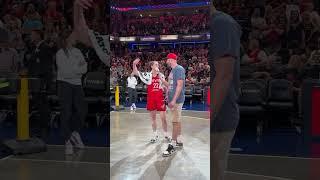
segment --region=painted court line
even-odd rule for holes
[[[281,156],[264,155],[256,155],[244,154],[240,154],[232,153],[229,155],[234,156],[241,156],[254,157],[258,157],[273,158],[289,159],[296,159],[300,160],[298,159],[305,160],[320,160],[320,158],[311,158],[297,157]]]
[[[54,160],[50,160],[34,159],[19,158],[15,158],[13,157],[8,160],[20,161],[24,161],[37,162],[47,162],[62,163],[69,163],[84,164],[100,165],[105,165],[110,163],[105,162],[105,163],[92,162],[82,161],[70,161]]]
[[[242,173],[234,172],[230,171],[226,171],[226,173],[237,175],[251,176],[254,177],[269,178],[276,180],[292,180],[294,179],[285,178],[270,176],[260,175],[256,174]]]
[[[6,160],[12,157],[14,155],[7,155],[9,156],[5,156],[5,157],[0,159],[0,161]]]
[[[189,116],[182,115],[182,117],[192,118],[197,119],[204,120],[208,121],[210,119],[208,118],[203,118],[199,117]],[[149,113],[139,112],[134,113],[137,114],[142,114],[149,115]],[[117,112],[117,113],[130,114],[132,113],[130,112]],[[115,113],[116,112],[112,111],[113,112]]]
[[[105,146],[107,147],[103,147],[89,146],[85,146],[85,149],[106,149],[106,151],[109,147],[110,149],[110,147]],[[66,145],[46,145],[49,147],[63,147]]]

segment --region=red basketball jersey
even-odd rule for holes
[[[160,94],[158,93],[162,94],[163,92],[163,90],[161,86],[161,81],[159,75],[158,75],[154,77],[152,77],[152,81],[151,85],[148,85],[147,89],[148,95],[156,93],[154,94]]]

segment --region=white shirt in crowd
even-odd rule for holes
[[[19,60],[17,51],[15,49],[9,48],[1,48],[0,46],[0,74],[15,73],[16,73],[18,69],[18,65],[21,64],[23,63]]]
[[[136,88],[137,83],[137,79],[133,76],[129,76],[127,79],[128,87],[134,89]]]
[[[63,81],[75,85],[82,85],[82,80],[81,82],[82,75],[86,73],[87,71],[87,64],[82,53],[79,49],[75,48],[73,48],[66,50],[68,51],[68,55],[66,55],[65,51],[62,49],[59,50],[56,55],[57,73],[57,80]]]

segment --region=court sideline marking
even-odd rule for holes
[[[197,119],[209,121],[211,119],[207,118],[203,118],[199,117],[189,116],[182,115],[182,117],[192,118]],[[132,112],[125,112],[111,111],[111,113],[119,113],[128,114],[132,114],[130,113]],[[142,114],[149,115],[149,113],[139,112],[135,112],[135,113],[131,113],[133,114]]]
[[[85,146],[85,149],[106,149],[111,148],[107,146],[105,147],[90,146]],[[46,145],[49,147],[63,147],[66,145]]]
[[[13,155],[9,155],[7,156],[6,156],[0,159],[0,161],[3,161],[8,159],[12,157],[13,157]]]
[[[47,162],[62,163],[69,163],[84,164],[100,165],[102,165],[111,164],[106,162],[104,163],[95,162],[79,161],[69,161],[65,160],[67,161],[57,160],[49,160],[35,159],[19,158],[12,157],[9,159],[8,160],[20,161],[24,161],[39,162]]]
[[[258,155],[242,154],[230,153],[231,156],[241,156],[256,157],[260,157],[271,158],[275,158],[290,159],[296,159],[300,160],[298,159],[305,160],[320,160],[320,158],[314,158],[298,157],[283,156],[279,156],[265,155]]]
[[[240,173],[231,171],[227,171],[225,172],[229,174],[240,175],[249,176],[256,177],[271,178],[275,180],[294,180],[292,179],[279,177],[269,176],[254,174],[244,173]]]

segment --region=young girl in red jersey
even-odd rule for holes
[[[161,78],[165,78],[163,74],[159,72],[159,64],[157,61],[153,61],[150,63],[151,67],[151,72],[144,72],[146,73],[139,72],[136,65],[140,62],[140,59],[136,59],[133,63],[133,68],[134,74],[138,75],[141,80],[146,84],[147,84],[147,109],[150,113],[151,118],[152,122],[152,127],[154,134],[151,140],[152,144],[158,140],[159,136],[157,131],[156,116],[157,111],[161,112],[160,113],[160,117],[162,121],[162,126],[164,133],[164,135],[165,139],[169,141],[170,139],[168,136],[167,130],[166,111],[166,107],[165,103],[164,92],[166,92],[165,86],[162,86]]]

